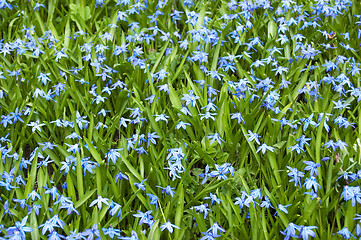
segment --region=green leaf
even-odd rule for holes
[[[84,141],[85,141],[88,147],[91,154],[97,162],[99,165],[103,165],[105,161],[105,160],[102,159],[99,153],[95,148],[93,144],[92,145],[91,141],[84,137]]]
[[[83,205],[96,191],[96,189],[92,189],[94,190],[90,190],[85,193],[74,205],[74,206],[76,209]]]

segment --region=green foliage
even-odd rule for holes
[[[105,231],[111,227],[122,231],[121,236],[130,236],[134,230],[140,239],[197,239],[216,223],[226,230],[219,239],[280,239],[284,237],[281,233],[291,223],[301,226],[318,226],[315,230],[317,239],[336,239],[338,231],[346,227],[356,235],[355,214],[359,214],[358,201],[354,204],[342,196],[346,187],[359,187],[361,163],[361,116],[359,95],[349,93],[360,87],[360,73],[350,74],[351,64],[360,62],[357,17],[360,13],[361,5],[355,1],[335,17],[320,15],[320,29],[308,27],[301,30],[302,22],[287,26],[288,41],[282,45],[279,40],[281,24],[275,10],[280,7],[287,22],[295,13],[286,10],[282,2],[272,2],[273,10],[260,7],[250,10],[252,28],[245,27],[248,22],[240,10],[232,11],[228,1],[194,1],[196,5],[188,6],[182,1],[169,1],[161,10],[166,14],[157,16],[157,26],[172,37],[162,39],[160,33],[148,43],[144,40],[128,40],[153,32],[149,27],[154,25],[149,18],[158,8],[158,1],[148,1],[146,8],[139,10],[140,14],[129,14],[132,5],[119,4],[112,0],[105,0],[103,6],[97,6],[98,1],[61,1],[57,0],[43,1],[44,7],[34,10],[36,1],[6,1],[15,6],[13,10],[0,8],[2,49],[6,43],[20,39],[35,45],[23,46],[25,52],[18,54],[22,47],[12,49],[11,53],[1,52],[0,96],[0,137],[8,136],[8,141],[1,141],[0,170],[3,174],[0,189],[0,209],[1,236],[10,238],[9,228],[28,215],[26,225],[33,229],[25,238],[46,239],[49,233],[43,234],[41,225],[56,215],[65,223],[62,229],[56,228],[59,234],[66,236],[97,226],[101,240],[111,238]],[[330,73],[334,76],[346,75],[352,87],[342,83],[342,95],[334,89],[337,84],[325,84],[326,60],[334,62],[342,55],[349,59]],[[319,165],[316,180],[320,187],[314,196],[306,194],[305,179],[311,177],[303,161],[312,161]],[[184,168],[173,177],[170,170],[173,160],[168,157],[173,148],[181,151],[180,163]],[[214,30],[217,39],[212,42],[194,40],[194,33],[203,29]],[[121,215],[110,214],[111,205],[89,206],[100,197],[121,205]],[[266,59],[273,47],[280,48],[282,52],[274,54],[274,66],[265,64],[253,67],[256,60]],[[300,187],[290,181],[290,168],[296,168],[306,174]],[[214,175],[202,183],[206,165],[210,173],[227,164],[231,166],[226,174]],[[23,176],[26,186],[11,181],[12,189],[6,190],[6,176],[13,168],[13,177]],[[69,213],[58,203],[60,195],[69,199],[78,213]],[[150,227],[134,214],[150,210],[154,221]],[[230,56],[234,57],[234,72],[220,67],[220,62]],[[291,148],[303,137],[311,138],[299,153]],[[325,146],[330,140],[348,143],[347,147],[338,147],[334,150]],[[312,17],[313,2],[297,1]],[[185,13],[176,25],[170,15],[176,9]],[[340,115],[354,125],[340,127],[334,120]],[[169,221],[176,226],[173,233],[161,230],[161,226]],[[248,204],[244,202],[258,188],[263,195],[261,199],[253,198]],[[174,31],[190,42],[188,48],[184,50]],[[292,37],[302,32],[304,49],[297,49],[298,41]],[[198,14],[196,25],[186,21],[193,10]],[[175,198],[163,192],[160,187],[174,187]],[[88,52],[82,49],[91,42],[94,48],[89,52],[90,62],[83,59]],[[320,52],[311,58],[305,57],[308,47]],[[196,208],[205,204],[210,210],[207,217]],[[248,49],[249,41],[257,37],[263,42]],[[208,56],[205,62],[194,58],[198,51]],[[59,196],[54,199],[46,190],[56,187]],[[121,44],[127,45],[128,50],[118,54],[113,54]],[[21,208],[13,199],[26,199],[27,207]],[[44,84],[38,76],[48,73],[51,81]],[[128,11],[127,21],[118,20],[119,12]],[[215,194],[222,201],[211,204],[209,194]],[[57,83],[64,84],[65,89],[58,94],[54,90]],[[227,20],[220,17],[236,13],[239,19]],[[152,132],[157,135],[156,144],[146,139]],[[33,190],[40,195],[40,199],[27,199]],[[95,45],[108,48],[102,55],[98,54]],[[250,140],[250,133],[257,133],[261,142]],[[67,127],[57,127],[56,120],[69,122]],[[287,71],[275,74],[276,66],[287,67]],[[335,36],[328,35],[326,39],[319,30],[335,32]],[[111,149],[120,154],[114,162],[110,156]],[[17,109],[21,112],[22,122],[13,118]],[[260,88],[258,83],[267,78],[272,82]],[[159,198],[154,205],[147,194],[154,194]],[[273,207],[261,207],[266,196]],[[33,53],[37,46],[45,52],[36,57]],[[210,102],[214,103],[215,111],[204,110]],[[3,122],[7,115],[12,117],[12,122],[6,126]],[[138,22],[140,27],[132,30],[128,23]],[[328,43],[336,49],[325,50],[321,44]],[[42,148],[45,142],[56,144],[54,148]],[[156,120],[161,113],[168,116],[166,121]],[[306,127],[305,121],[309,117],[316,123]],[[349,33],[351,41],[347,41],[339,33]],[[139,119],[130,116],[137,110],[141,111]],[[218,91],[213,96],[209,95],[209,86]],[[68,56],[57,59],[56,54],[61,51]],[[339,99],[345,105],[341,108],[334,107]],[[177,127],[180,121],[188,124],[185,129]],[[288,87],[282,87],[282,79],[290,82]],[[349,50],[342,46],[344,42],[356,50]],[[112,88],[118,80],[125,86]],[[262,144],[272,148],[262,153]],[[355,180],[339,178],[344,173]],[[272,106],[267,108],[267,102],[273,95]],[[122,118],[129,119],[125,126],[120,124]],[[24,160],[30,160],[28,167],[21,166]],[[19,77],[11,74],[17,70],[22,70]],[[201,115],[210,112],[215,114],[208,118]],[[119,180],[119,171],[128,178]],[[111,111],[106,115],[98,114],[102,110]],[[238,198],[243,197],[243,204],[236,204]],[[279,207],[289,205],[287,213]],[[111,37],[110,41],[103,38],[108,32]],[[242,121],[233,117],[240,112]],[[37,214],[34,205],[42,205]],[[165,78],[158,77],[163,70],[166,74]],[[37,89],[44,93],[35,97]],[[101,68],[97,69],[96,61],[101,62]],[[63,170],[69,159],[68,171]],[[282,119],[287,119],[289,124],[283,124]],[[204,80],[204,86],[195,80]],[[185,105],[190,114],[182,110]],[[313,83],[318,84],[312,93]],[[145,191],[137,184],[144,184]],[[111,87],[111,95],[105,91]],[[246,90],[240,91],[237,84]]]

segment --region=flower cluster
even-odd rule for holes
[[[326,1],[261,0],[183,1],[158,0],[38,1],[0,0],[2,38],[0,44],[0,195],[2,211],[0,230],[0,238],[11,239],[193,239],[212,240],[217,238],[254,239],[328,238],[336,234],[346,239],[361,235],[357,207],[361,202],[359,181],[361,177],[360,108],[361,93],[360,78],[361,15],[355,15],[360,5],[357,1],[344,0]]]

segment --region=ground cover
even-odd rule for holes
[[[301,1],[167,0],[156,1],[138,0],[76,0],[22,1],[0,0],[0,152],[0,237],[6,239],[290,239],[346,239],[359,237],[361,233],[360,221],[361,135],[360,83],[361,5],[358,1],[338,0]]]

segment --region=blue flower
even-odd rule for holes
[[[186,102],[186,105],[187,107],[190,103],[192,108],[193,107],[194,107],[196,103],[196,100],[200,98],[201,97],[196,96],[191,93],[192,94],[183,94],[184,97],[180,99],[187,101]]]
[[[39,127],[45,126],[45,124],[43,123],[40,124],[39,121],[39,119],[34,122],[30,122],[28,125],[27,123],[27,126],[31,126],[32,128],[32,132],[35,132],[33,131],[38,130],[40,132],[43,130]]]
[[[67,209],[67,214],[69,215],[73,212],[77,214],[78,216],[79,214],[79,213],[75,208],[73,203],[72,202],[68,203],[70,202],[62,202],[60,208],[61,209]]]
[[[54,221],[48,220],[46,222],[40,225],[39,224],[39,228],[42,228],[42,235],[46,235],[45,234],[48,230],[50,234],[52,232],[54,231],[54,227],[58,226],[53,222]]]
[[[11,239],[26,239],[26,238],[25,234],[34,230],[30,227],[25,226],[28,218],[28,216],[26,216],[19,222],[20,221],[15,222],[15,226],[10,227],[6,229],[7,233],[8,233],[7,237],[8,237]],[[18,237],[20,238],[16,238],[16,235],[20,236]]]
[[[220,237],[222,233],[225,233],[226,232],[225,229],[222,228],[218,223],[219,222],[215,222],[207,231],[207,233],[211,234],[214,237]],[[218,233],[219,231],[219,235]]]
[[[312,188],[313,188],[315,192],[317,192],[319,187],[320,188],[321,188],[320,184],[319,184],[314,176],[310,176],[312,177],[305,179],[304,185],[303,186],[308,190]]]
[[[290,171],[287,175],[291,177],[292,177],[292,179],[288,181],[290,182],[294,182],[295,184],[295,188],[297,185],[301,185],[301,180],[304,176],[304,173],[300,171],[296,168],[292,168],[288,166],[287,167]]]
[[[316,233],[311,229],[316,229],[319,227],[313,226],[300,226],[300,236],[301,236],[303,240],[308,240],[310,236],[311,237],[316,237]]]
[[[164,188],[160,186],[157,186],[157,187],[162,189],[162,193],[164,193],[165,191],[166,194],[172,196],[170,197],[175,197],[176,195],[174,191],[172,190],[176,188],[173,188],[169,186],[168,186]]]
[[[256,152],[257,153],[260,151],[262,151],[263,156],[267,150],[268,151],[274,152],[274,148],[270,146],[268,146],[264,143],[260,146],[259,146]]]
[[[261,202],[260,207],[271,208],[269,207],[274,208],[271,203],[268,197],[266,196],[265,196],[263,201]]]
[[[111,159],[114,164],[116,163],[117,159],[121,157],[120,153],[117,151],[121,151],[123,149],[121,148],[119,149],[111,149],[106,153],[106,157],[109,162],[109,159]]]
[[[208,212],[213,212],[208,208],[208,204],[207,203],[205,204],[200,204],[202,205],[192,207],[191,209],[195,209],[193,210],[198,211],[201,213],[204,213],[204,218],[205,220],[208,215]]]
[[[95,205],[97,205],[98,209],[101,210],[103,204],[107,205],[108,207],[109,205],[109,201],[108,203],[109,199],[107,198],[103,198],[102,196],[98,195],[97,199],[96,199],[88,206],[91,207]]]
[[[208,177],[211,176],[209,172],[209,168],[208,163],[205,168],[205,173],[199,174],[199,178],[200,177],[204,178],[202,182],[202,184],[205,184],[207,180]]]
[[[41,198],[41,197],[34,189],[33,191],[29,193],[27,199],[31,198],[32,201],[35,201],[36,197],[39,201]]]
[[[279,210],[287,214],[288,214],[287,206],[288,207],[292,205],[293,204],[283,205],[279,204],[278,206]]]
[[[22,116],[22,109],[20,112],[17,106],[15,110],[15,111],[10,113],[9,121],[10,120],[14,120],[14,124],[18,119],[19,121],[24,123],[24,121],[19,117]]]
[[[252,142],[254,139],[259,146],[260,144],[259,138],[260,136],[256,133],[254,133],[249,130],[248,131],[249,134],[246,135],[249,136],[248,141],[251,142]]]
[[[340,235],[345,239],[350,239],[351,237],[351,236],[356,239],[356,237],[351,233],[347,227],[344,227],[344,228],[338,231],[337,234]]]
[[[150,199],[150,204],[155,205],[155,206],[158,211],[158,202],[159,198],[155,195],[148,193],[147,194],[147,195]]]
[[[361,204],[361,194],[360,187],[358,186],[353,187],[351,186],[346,186],[348,185],[344,186],[343,192],[341,194],[345,201],[347,201],[351,200],[352,206],[355,206],[357,202]]]
[[[86,237],[87,236],[88,238],[86,239],[92,239],[97,238],[95,239],[100,239],[100,233],[98,229],[98,224],[94,224],[91,229],[87,229],[81,234]]]
[[[281,231],[281,235],[282,234],[286,236],[285,239],[286,240],[290,239],[291,237],[293,238],[297,238],[298,236],[298,234],[296,234],[296,231],[299,231],[301,227],[291,222],[290,221],[287,227],[284,231]]]
[[[84,126],[84,129],[87,129],[89,124],[89,121],[85,120],[87,117],[85,116],[81,116],[79,112],[77,110],[76,115],[76,123],[77,123],[80,130],[82,130]]]
[[[217,204],[221,204],[220,203],[222,200],[218,198],[216,194],[210,193],[210,195],[204,198],[205,200],[209,199],[211,200],[211,204],[212,206],[215,201]]]
[[[221,146],[221,142],[226,142],[218,135],[220,134],[216,133],[215,134],[207,136],[207,140],[211,139],[210,145],[211,144],[213,144],[216,140]]]
[[[138,213],[137,214],[133,214],[134,217],[140,218],[139,226],[140,225],[144,223],[148,224],[151,227],[155,221],[153,219],[152,221],[153,217],[152,215],[151,217],[152,210],[150,210],[146,212],[144,212],[144,213],[138,210],[137,211]]]
[[[102,229],[104,233],[104,235],[108,235],[112,240],[115,236],[119,238],[120,236],[121,230],[112,228],[110,225],[109,228],[104,228]]]
[[[59,194],[57,189],[54,185],[52,188],[43,187],[46,189],[45,194],[50,194],[52,197],[53,201],[58,197],[61,195]]]
[[[128,176],[124,174],[120,171],[116,176],[115,174],[115,182],[117,182],[119,180],[126,179],[124,180],[129,180]]]
[[[143,180],[139,183],[134,183],[134,184],[137,188],[142,190],[145,191],[145,185],[143,183],[148,179],[145,179]]]
[[[152,115],[156,117],[155,120],[155,122],[162,121],[166,121],[164,122],[168,123],[168,120],[166,120],[170,117],[164,114],[159,114],[161,115]]]
[[[55,57],[56,55],[55,62],[58,62],[61,58],[66,57],[64,58],[68,58],[68,55],[63,52],[65,52],[65,48],[63,48],[59,51],[58,52],[55,48],[55,55],[54,53]]]
[[[121,205],[113,201],[112,200],[109,206],[110,207],[109,214],[112,216],[116,215],[117,217],[122,218],[122,212]]]
[[[160,230],[162,231],[166,229],[171,233],[173,232],[173,228],[181,229],[179,227],[173,224],[168,221],[168,222],[165,223],[160,226]]]
[[[131,232],[131,237],[119,237],[119,239],[124,240],[139,240],[137,233],[133,230]]]
[[[318,170],[317,168],[321,166],[319,163],[315,163],[312,161],[302,161],[307,165],[309,166],[306,166],[304,170],[306,171],[310,171],[310,175],[312,176],[314,175],[318,176]]]

